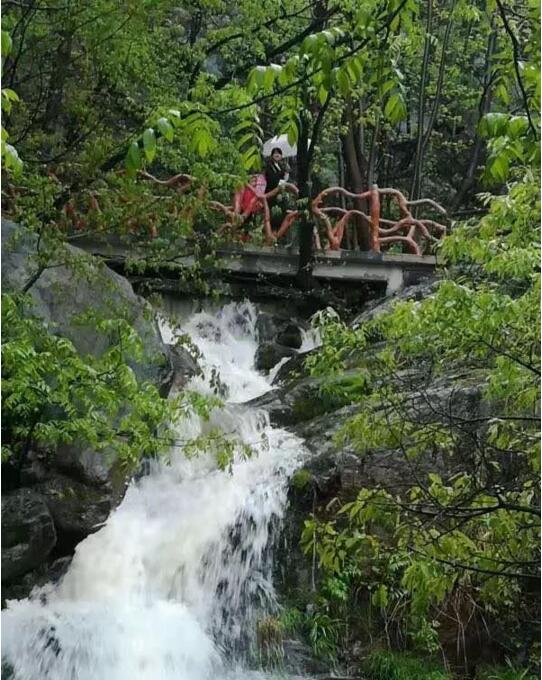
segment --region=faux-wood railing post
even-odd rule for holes
[[[380,198],[377,184],[373,184],[371,188],[371,209],[370,207],[371,221],[370,248],[373,251],[380,252],[379,230],[380,218]]]

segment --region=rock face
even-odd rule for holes
[[[51,260],[52,267],[43,271],[29,289],[35,313],[45,321],[53,331],[69,339],[82,355],[91,354],[97,356],[109,346],[109,338],[96,328],[95,319],[83,320],[82,315],[91,311],[103,318],[124,319],[138,332],[144,347],[144,359],[140,362],[134,362],[132,366],[138,378],[160,385],[166,381],[171,371],[168,354],[163,342],[151,307],[145,300],[135,294],[128,280],[107,268],[104,264],[70,245],[65,245]],[[36,276],[39,270],[36,260],[37,236],[25,228],[2,219],[2,284],[4,291],[21,290]]]
[[[2,582],[9,582],[31,570],[45,561],[56,543],[56,533],[53,519],[45,501],[41,495],[32,489],[21,488],[2,496],[2,513],[1,517],[2,537]]]
[[[285,328],[281,330],[277,336],[277,343],[281,345],[295,349],[300,349],[302,345],[302,336],[301,329],[297,325],[289,323]]]
[[[291,357],[295,355],[295,350],[288,347],[282,346],[274,342],[266,342],[259,345],[255,357],[255,366],[257,370],[265,371],[267,372],[279,363],[282,359]]]
[[[298,350],[303,346],[303,330],[308,330],[308,325],[302,321],[267,313],[259,313],[256,323],[256,329],[258,334],[259,346],[256,355],[256,369],[268,372],[283,359],[295,356]]]
[[[98,529],[107,518],[114,505],[114,498],[109,484],[96,487],[84,484],[61,474],[55,473],[50,475],[48,479],[40,483],[35,487],[42,495],[52,516],[58,539],[58,551],[62,554],[69,554],[81,540]]]
[[[337,404],[326,398],[322,380],[310,376],[304,368],[302,356],[296,356],[284,364],[278,372],[274,381],[276,389],[255,401],[269,410],[272,421],[278,425],[287,426],[304,439],[309,454],[302,468],[295,473],[290,482],[288,507],[276,546],[275,583],[284,605],[304,609],[314,596],[314,586],[319,584],[320,574],[317,562],[301,552],[300,541],[305,521],[313,514],[322,519],[329,518],[341,504],[354,499],[361,488],[383,487],[395,495],[406,491],[431,472],[438,474],[444,479],[457,473],[476,469],[476,447],[473,442],[484,441],[488,417],[493,411],[484,399],[486,382],[484,372],[453,370],[444,375],[435,375],[429,366],[413,366],[390,379],[389,385],[402,403],[409,422],[432,423],[460,422],[462,427],[454,429],[454,448],[447,452],[429,442],[425,450],[414,457],[407,457],[403,450],[383,447],[359,453],[336,437],[349,420],[369,408],[377,411],[386,405],[364,400],[362,391],[359,403]],[[439,282],[431,281],[407,289],[396,295],[373,304],[352,322],[357,326],[379,316],[391,307],[395,300],[407,299],[420,300],[433,294]],[[355,357],[342,377],[347,380],[362,371],[361,366],[383,347],[382,338],[374,337],[361,356]],[[520,475],[519,464],[503,457],[499,478],[504,482]],[[440,632],[440,639],[452,661],[458,633],[457,629],[452,630],[454,644],[448,644],[444,623]],[[476,625],[464,630],[464,644],[468,646],[475,642]],[[479,649],[474,645],[471,658],[478,659]]]
[[[166,345],[167,350],[172,370],[170,379],[168,382],[170,392],[174,392],[179,390],[194,376],[200,372],[200,368],[197,362],[185,348],[175,345]]]
[[[27,229],[2,219],[2,283],[4,292],[28,290],[35,314],[44,320],[52,332],[68,338],[81,354],[98,356],[109,347],[111,340],[99,330],[91,317],[85,321],[83,314],[90,312],[106,319],[124,318],[138,333],[143,343],[143,359],[131,365],[139,381],[151,381],[164,395],[183,386],[200,368],[185,349],[164,344],[153,310],[145,300],[135,294],[129,282],[103,265],[100,261],[69,245],[63,246],[52,256],[51,267],[40,273],[36,256],[38,245],[37,236]],[[112,451],[97,452],[80,441],[45,451],[31,451],[19,478],[23,487],[6,493],[2,501],[2,578],[10,592],[21,598],[41,579],[51,578],[49,561],[55,556],[70,556],[77,543],[99,527],[122,497],[127,483],[126,472],[121,468]],[[8,463],[2,467],[7,479],[13,477]]]
[[[434,278],[429,278],[415,285],[406,287],[398,292],[383,299],[378,299],[371,302],[366,305],[362,313],[355,317],[351,324],[353,328],[357,328],[363,324],[376,318],[382,314],[389,312],[395,303],[413,300],[418,301],[430,296],[438,289],[439,281]]]

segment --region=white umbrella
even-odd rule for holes
[[[293,157],[297,155],[297,145],[290,145],[287,135],[279,135],[281,136],[276,136],[266,141],[263,148],[263,156],[270,156],[273,149],[276,148],[280,148],[285,158],[289,157]]]

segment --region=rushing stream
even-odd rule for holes
[[[249,303],[228,305],[215,313],[195,313],[182,327],[202,353],[203,376],[194,377],[188,387],[204,394],[212,394],[212,382],[217,372],[228,393],[225,406],[214,411],[207,424],[195,417],[180,424],[177,443],[168,463],[153,463],[149,474],[130,486],[122,503],[101,529],[79,544],[69,570],[59,584],[35,591],[30,599],[10,602],[2,617],[2,651],[4,659],[13,667],[15,680],[197,680],[260,677],[256,671],[242,670],[247,651],[253,645],[257,619],[276,608],[272,579],[272,535],[280,523],[286,504],[287,479],[304,458],[302,442],[289,432],[270,425],[267,414],[242,404],[270,389],[270,380],[253,369],[257,345],[255,308]],[[234,435],[256,451],[250,459],[237,453],[231,474],[218,470],[214,457],[208,452],[188,460],[181,449],[187,440],[211,429]],[[162,332],[170,342],[174,333],[166,324]]]

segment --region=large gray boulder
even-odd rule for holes
[[[252,400],[247,403],[256,408],[264,408],[269,414],[272,423],[279,426],[293,427],[306,422],[312,422],[315,418],[331,413],[348,402],[348,393],[344,390],[353,385],[358,381],[360,374],[358,368],[345,371],[331,383],[332,390],[324,389],[330,384],[326,378],[308,376],[297,379],[291,376],[281,384],[263,395]],[[360,394],[365,389],[360,381],[359,386]]]
[[[385,488],[395,495],[405,492],[430,472],[439,473],[443,479],[465,470],[465,463],[475,465],[475,461],[469,462],[465,452],[472,448],[472,437],[483,438],[486,425],[484,421],[489,407],[484,398],[484,374],[450,374],[431,380],[422,391],[415,389],[422,376],[412,376],[412,389],[403,393],[407,417],[421,423],[447,422],[450,417],[465,423],[462,433],[456,433],[457,455],[429,447],[414,458],[408,458],[402,450],[387,448],[370,449],[362,454],[336,436],[352,418],[366,410],[368,406],[363,401],[325,410],[326,403],[321,398],[320,381],[314,377],[290,382],[283,388],[266,394],[260,400],[277,424],[287,424],[303,439],[308,455],[301,469],[294,474],[290,482],[289,501],[277,547],[276,583],[280,593],[288,600],[303,593],[310,597],[312,577],[310,559],[302,553],[299,543],[305,520],[314,512],[326,517],[329,504],[353,500],[361,488]],[[296,418],[296,412],[308,415],[316,413],[313,417]],[[510,469],[508,475],[520,474],[517,470]],[[380,406],[372,404],[371,409],[379,410]]]
[[[35,569],[25,574],[23,577],[12,583],[6,583],[2,584],[2,607],[5,607],[6,601],[13,599],[23,599],[28,598],[34,588],[40,588],[48,584],[57,584],[67,571],[72,559],[71,555],[56,559],[51,563],[43,563]],[[45,593],[40,593],[40,600],[43,601],[46,597]],[[4,680],[4,675],[2,672],[2,680]]]
[[[308,330],[309,326],[306,321],[295,318],[290,315],[273,314],[266,312],[260,312],[257,317],[256,324],[256,329],[258,336],[260,342],[280,341],[280,336],[285,341],[280,344],[297,349],[301,346],[302,340],[302,330]]]
[[[194,376],[201,373],[201,368],[196,360],[185,347],[178,345],[166,345],[167,350],[171,366],[171,377],[169,381],[169,388],[170,392],[176,392],[186,385],[189,380]]]
[[[56,542],[57,538],[52,516],[43,497],[34,490],[22,488],[3,495],[2,500],[1,526],[2,530],[2,582],[10,582],[43,563],[48,557]]]
[[[5,292],[22,290],[27,286],[32,300],[34,313],[45,321],[52,331],[69,339],[81,355],[100,356],[117,338],[108,336],[96,327],[94,316],[107,319],[124,319],[137,331],[143,343],[144,355],[142,360],[132,362],[132,366],[138,378],[161,386],[171,376],[171,367],[167,350],[162,340],[152,307],[142,298],[135,294],[128,280],[109,269],[103,262],[70,245],[63,244],[50,255],[49,267],[40,272],[37,255],[40,244],[37,235],[23,227],[3,218],[1,235],[2,255],[2,287]],[[83,318],[86,313],[93,314],[87,320]]]
[[[365,323],[375,320],[380,316],[391,311],[394,305],[399,302],[414,301],[420,301],[433,295],[438,288],[440,281],[434,277],[428,277],[417,284],[410,286],[404,288],[391,295],[371,301],[364,308],[362,312],[354,318],[350,325],[354,328],[358,328]]]
[[[255,366],[257,370],[268,372],[270,370],[279,363],[282,359],[294,356],[296,353],[295,349],[283,346],[275,342],[265,342],[258,346],[255,357]]]
[[[259,312],[256,322],[256,328],[259,344],[255,359],[255,365],[258,370],[268,372],[283,359],[295,356],[298,350],[302,347],[303,339],[303,330],[310,328],[306,322],[289,317],[263,312]]]
[[[116,456],[112,450],[96,451],[82,442],[76,442],[71,444],[60,445],[50,456],[50,461],[56,469],[60,470],[76,480],[88,485],[99,486],[107,484],[110,480],[110,476],[116,463]]]
[[[69,554],[81,540],[91,533],[97,531],[107,518],[113,508],[114,502],[109,486],[95,487],[85,484],[59,473],[52,473],[46,480],[37,484],[35,488],[42,496],[52,517],[56,531],[60,554]]]
[[[152,382],[164,394],[183,386],[198,367],[182,348],[171,348],[163,342],[152,307],[142,298],[136,295],[127,279],[110,270],[99,260],[70,245],[59,243],[54,249],[30,230],[2,219],[2,285],[5,292],[27,290],[31,303],[31,311],[43,320],[51,332],[69,339],[81,355],[100,356],[116,339],[98,329],[95,319],[124,319],[140,336],[143,347],[143,357],[130,363],[138,379]],[[127,481],[127,472],[120,464],[113,450],[97,451],[82,442],[74,442],[43,450],[31,450],[21,474],[20,483],[33,489],[22,489],[7,495],[6,530],[2,559],[4,577],[15,579],[32,570],[37,573],[47,569],[51,548],[55,544],[55,555],[70,555],[77,543],[99,527],[122,497]],[[41,271],[37,255],[42,248],[48,249],[47,267]]]

